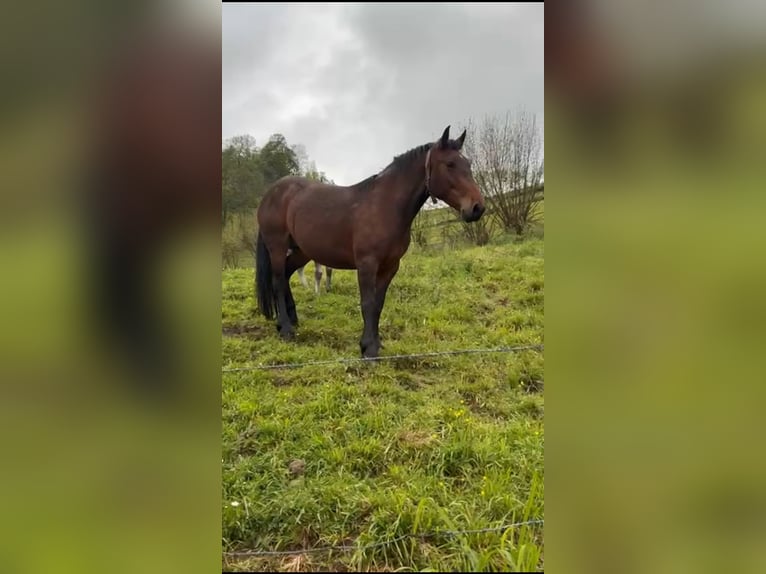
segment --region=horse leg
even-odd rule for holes
[[[291,253],[286,262],[287,292],[287,298],[286,302],[287,308],[287,313],[292,325],[297,327],[298,321],[295,302],[293,296],[290,286],[290,279],[293,273],[297,270],[301,277],[303,277],[303,270],[308,260],[304,254],[299,250],[295,249]]]
[[[319,263],[315,263],[315,293],[319,295],[322,275],[322,268]]]
[[[294,335],[292,323],[290,319],[287,307],[287,300],[289,288],[286,277],[284,264],[274,267],[273,278],[273,287],[276,295],[277,305],[277,329],[282,338],[286,340],[291,339]]]
[[[326,273],[326,284],[327,292],[331,292],[331,285],[332,269],[328,267],[325,267]]]
[[[289,320],[293,327],[298,327],[298,320],[295,301],[293,296],[289,282],[289,274],[286,281],[286,304],[287,316]]]
[[[265,237],[271,261],[272,283],[272,287],[275,298],[277,317],[277,329],[283,339],[289,339],[293,337],[294,333],[290,318],[287,309],[287,301],[289,290],[289,286],[287,282],[286,267],[286,263],[288,251],[288,238],[287,234],[278,234],[272,233]]]
[[[376,279],[376,293],[375,306],[373,314],[373,323],[372,327],[374,334],[376,343],[378,348],[383,347],[380,341],[379,328],[379,321],[383,309],[388,288],[399,267],[399,260],[390,265],[381,267],[378,272]]]
[[[376,281],[378,270],[378,262],[373,259],[367,259],[362,261],[358,264],[357,271],[361,302],[361,309],[364,323],[364,327],[360,343],[360,347],[361,353],[364,358],[374,358],[378,356],[379,346],[373,327],[374,323],[374,314],[376,306]]]

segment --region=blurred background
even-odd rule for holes
[[[0,568],[7,572],[168,571],[219,567],[220,504],[220,6],[202,2],[98,3],[87,0],[61,4],[16,4],[6,9],[0,28],[3,88],[0,92],[0,256],[2,469],[0,473]],[[766,568],[766,469],[760,450],[766,399],[763,382],[765,246],[762,149],[766,143],[765,5],[756,2],[572,0],[546,9],[547,261],[547,565],[549,571],[702,571],[725,568],[756,572]]]
[[[762,262],[766,242],[763,150],[766,142],[765,4],[753,2],[658,2],[581,0],[546,7],[546,137],[548,174],[546,293],[547,414],[546,489],[546,567],[552,572],[699,572],[722,568],[755,573],[766,569],[766,471],[759,447],[764,428],[763,329],[766,270]]]
[[[167,571],[218,568],[220,552],[220,83],[220,5],[205,1],[107,3],[79,0],[75,2],[7,5],[0,26],[0,177],[1,353],[0,442],[3,458],[0,473],[0,568],[5,572]]]

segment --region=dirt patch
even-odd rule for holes
[[[416,390],[422,387],[424,385],[419,381],[411,374],[403,371],[404,372],[398,372],[396,377],[397,383],[407,390]]]
[[[259,337],[263,337],[269,335],[271,332],[268,327],[261,325],[222,325],[222,336],[234,336],[251,335],[253,334]]]
[[[397,436],[399,442],[408,447],[421,448],[429,445],[434,440],[431,433],[424,431],[402,431]]]

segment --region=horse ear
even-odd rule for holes
[[[450,126],[448,125],[446,129],[444,131],[440,139],[439,143],[441,148],[447,148],[449,140],[449,136]]]
[[[458,150],[462,149],[466,137],[466,133],[467,131],[465,128],[463,132],[457,139],[458,146]]]

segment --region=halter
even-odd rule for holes
[[[430,162],[431,148],[429,148],[426,156],[425,165],[425,169],[426,173],[425,178],[425,187],[426,191],[431,198],[433,204],[436,204],[438,200],[430,192],[430,175],[431,169]]]

